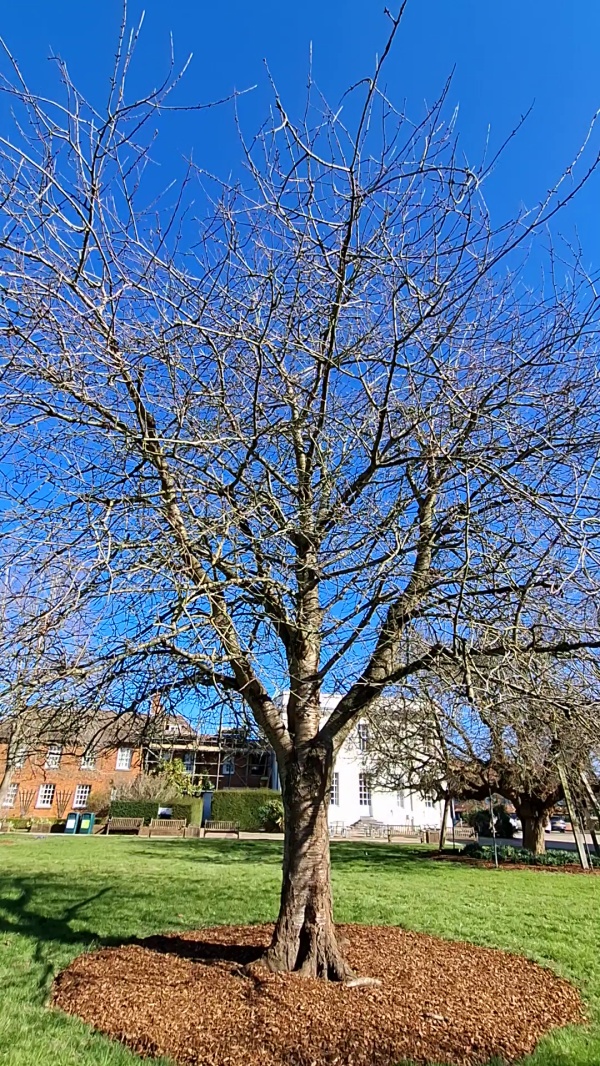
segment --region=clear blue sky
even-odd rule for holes
[[[455,68],[450,104],[460,106],[461,143],[471,161],[477,162],[490,125],[492,144],[497,146],[532,103],[535,109],[517,140],[511,145],[485,192],[496,222],[523,203],[531,205],[569,163],[600,103],[600,2],[592,0],[411,0],[386,77],[389,90],[396,100],[407,99],[410,116],[420,117],[424,99],[432,100],[451,70]],[[243,101],[243,119],[251,131],[265,114],[270,96],[262,61],[266,57],[290,112],[300,105],[305,85],[310,41],[313,45],[315,79],[331,101],[335,101],[347,85],[372,69],[374,56],[388,32],[383,0],[311,0],[285,5],[280,0],[147,0],[145,24],[134,77],[136,86],[154,85],[165,68],[172,31],[178,59],[194,52],[192,65],[177,100],[206,101],[257,83],[257,89]],[[50,90],[53,66],[45,60],[52,51],[66,60],[76,83],[96,102],[103,100],[121,12],[120,0],[93,3],[80,0],[25,0],[3,6],[0,29],[33,88]],[[192,152],[197,163],[225,177],[239,156],[229,108],[201,114],[171,116],[164,126],[158,155],[167,183],[182,156]],[[576,226],[588,261],[600,267],[600,174],[557,228],[571,236]],[[130,0],[129,18],[134,23],[145,5]],[[0,127],[7,120],[6,104],[0,106]],[[600,149],[600,129],[593,144]]]

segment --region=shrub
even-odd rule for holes
[[[259,809],[271,801],[281,802],[280,793],[275,790],[264,788],[255,789],[226,789],[213,792],[211,819],[216,820],[231,821],[238,822],[242,831],[259,831],[262,827]]]
[[[493,836],[489,808],[485,807],[476,809],[466,812],[464,817],[467,824],[473,827],[480,836]],[[507,812],[506,807],[502,804],[498,804],[493,807],[495,822],[495,834],[499,837],[512,839],[515,831],[514,827]]]
[[[105,818],[108,814],[110,807],[110,793],[107,791],[93,791],[89,797],[86,806],[86,810],[96,814],[96,821],[99,818]]]
[[[578,863],[578,855],[574,852],[556,849],[551,849],[541,854],[537,855],[526,849],[509,846],[497,846],[498,862],[504,864],[515,864],[538,865],[550,867],[560,867]],[[475,843],[467,843],[460,853],[471,858],[487,861],[494,861],[494,846],[486,846]],[[600,858],[595,855],[590,855],[591,865],[600,867]]]
[[[284,811],[283,804],[280,799],[272,799],[258,808],[257,814],[260,820],[263,829],[268,832],[282,832],[284,823]]]
[[[195,786],[190,775],[186,770],[183,761],[178,758],[167,761],[159,762],[156,778],[160,778],[164,785],[160,793],[161,797],[169,795],[174,799],[181,797],[200,797],[204,790],[204,782]]]
[[[181,792],[168,775],[140,773],[135,779],[119,787],[117,793],[117,801],[157,801],[166,806],[181,797]]]

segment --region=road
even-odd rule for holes
[[[549,849],[576,851],[576,846],[573,834],[568,832],[563,833],[549,832],[545,834],[546,848]],[[497,838],[497,844],[518,847],[522,847],[522,836],[516,835],[511,839]],[[493,846],[493,838],[489,837],[479,837],[479,842],[484,845],[488,845]],[[587,833],[586,838],[590,852],[594,851],[591,836]],[[451,833],[449,833],[448,843],[451,844]]]

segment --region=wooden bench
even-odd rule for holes
[[[477,835],[474,827],[468,826],[455,826],[453,829],[449,828],[446,835],[448,840],[453,838],[456,840],[477,840]]]
[[[106,827],[106,833],[108,836],[111,831],[116,832],[134,832],[139,834],[139,830],[143,826],[144,820],[142,817],[109,817]]]
[[[206,836],[207,833],[227,833],[236,834],[238,839],[240,838],[240,824],[232,821],[215,821],[211,820],[204,823],[203,829],[204,831],[203,835]]]
[[[387,838],[389,843],[392,843],[394,839],[420,843],[422,842],[422,832],[421,827],[417,826],[387,826]]]
[[[157,835],[184,836],[185,830],[187,823],[187,819],[165,819],[158,818],[151,819],[149,829],[149,836]]]

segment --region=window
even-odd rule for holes
[[[397,791],[397,805],[403,809],[405,805],[405,794],[403,790]]]
[[[263,777],[267,777],[269,773],[269,755],[266,751],[253,757],[249,770],[251,776]]]
[[[339,806],[339,772],[334,772],[332,776],[332,782],[330,803],[334,806]]]
[[[370,776],[364,773],[359,773],[359,804],[362,806],[370,806],[372,797],[371,794],[371,782],[369,777]]]
[[[94,770],[96,767],[96,754],[92,751],[86,751],[82,757],[81,756],[80,768],[87,770]]]
[[[368,750],[369,742],[369,728],[367,723],[359,723],[357,729],[358,745],[360,752],[365,752]]]
[[[195,768],[195,753],[187,751],[183,753],[182,761],[184,769],[188,774],[193,775]]]
[[[36,808],[51,808],[54,800],[55,786],[54,784],[42,784],[39,789],[36,804]]]
[[[222,766],[222,771],[223,775],[230,776],[234,775],[236,770],[235,761],[235,757],[228,757],[224,759]]]
[[[59,768],[62,754],[62,746],[57,744],[49,746],[46,758],[45,767],[48,769],[55,769]]]
[[[117,770],[128,770],[131,768],[132,758],[132,749],[128,747],[122,747],[117,750],[116,767]]]
[[[17,798],[19,786],[17,783],[12,783],[9,787],[6,795],[2,804],[3,808],[11,808],[15,806]]]
[[[87,784],[78,784],[75,790],[73,805],[74,808],[85,808],[91,791],[91,786]]]
[[[424,804],[426,808],[430,809],[434,808],[435,804],[435,797],[431,794],[426,794],[424,798]]]
[[[20,769],[24,767],[25,762],[27,755],[27,748],[23,745],[18,745],[14,753],[13,762],[13,769]]]

